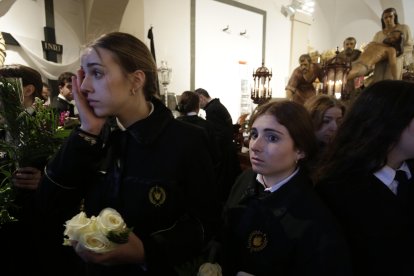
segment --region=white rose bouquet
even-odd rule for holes
[[[64,240],[64,245],[71,245],[73,240],[80,243],[86,248],[97,253],[104,253],[112,250],[119,244],[126,243],[128,240],[128,236],[132,229],[128,228],[120,214],[115,210],[111,208],[104,208],[97,217],[93,216],[89,219],[83,211],[81,212],[65,223]]]

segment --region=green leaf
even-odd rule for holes
[[[107,238],[111,241],[118,244],[122,244],[127,242],[128,240],[129,234],[132,230],[132,228],[126,228],[124,231],[120,232],[109,231],[108,235],[107,233]]]
[[[58,127],[59,120],[58,115],[52,107],[43,105],[43,101],[37,98],[31,108],[34,112],[31,114],[22,105],[23,96],[21,83],[20,79],[0,78],[0,116],[1,128],[5,130],[7,134],[7,140],[0,140],[0,152],[8,158],[0,158],[0,174],[2,181],[0,185],[0,225],[7,222],[17,220],[7,212],[14,204],[14,195],[12,187],[12,174],[16,167],[21,166],[26,166],[39,167],[44,165],[50,157],[54,155],[64,141],[69,135],[71,131]]]

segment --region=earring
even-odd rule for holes
[[[132,96],[135,96],[136,92],[134,88],[132,88],[130,92],[131,97]]]

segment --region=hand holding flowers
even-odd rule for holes
[[[128,242],[129,233],[132,231],[127,226],[120,214],[115,210],[111,208],[104,208],[97,217],[93,216],[89,219],[83,211],[78,214],[66,222],[64,234],[67,238],[64,239],[64,245],[72,245],[73,241],[77,242],[87,249],[97,253],[104,253],[113,250],[117,245]]]

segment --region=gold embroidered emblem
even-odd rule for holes
[[[164,189],[163,188],[158,186],[155,186],[151,188],[149,192],[149,199],[152,204],[158,207],[162,205],[165,201],[166,197],[166,193]]]
[[[252,252],[257,252],[262,250],[266,247],[268,242],[267,239],[266,234],[265,234],[260,231],[254,231],[249,235],[248,242],[248,246],[247,246],[250,250]]]

